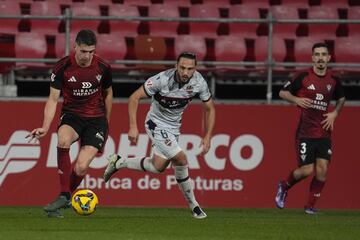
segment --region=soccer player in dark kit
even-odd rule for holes
[[[296,144],[298,167],[294,170],[292,170],[286,179],[279,182],[277,194],[275,200],[276,206],[280,209],[284,208],[287,195],[290,188],[303,179],[309,176],[314,170],[315,173],[310,185],[308,200],[304,208],[305,214],[316,214],[315,204],[319,198],[326,181],[326,177],[332,153],[331,140],[331,133],[334,127],[334,123],[345,102],[344,92],[340,81],[333,76],[331,70],[327,69],[327,64],[331,58],[328,47],[325,43],[315,43],[312,48],[312,54],[313,68],[301,73],[291,82],[287,82],[284,87],[280,92],[280,97],[298,106],[300,111],[300,117],[296,135]],[[329,111],[329,105],[332,98],[336,99],[336,104],[333,111]]]
[[[58,137],[57,154],[58,172],[60,179],[60,195],[52,202],[43,208],[50,217],[63,217],[59,209],[69,207],[70,205],[71,194],[81,182],[88,169],[91,162],[99,151],[101,152],[105,144],[108,133],[108,124],[110,116],[113,96],[112,87],[112,73],[110,65],[101,58],[95,54],[96,44],[96,35],[90,30],[85,29],[78,32],[75,43],[75,53],[63,58],[56,63],[51,74],[50,93],[44,109],[44,117],[42,127],[33,129],[28,136],[30,139],[39,139],[47,134],[56,111],[56,110],[61,91],[63,95],[63,102],[60,120],[57,132]],[[81,147],[75,163],[73,167],[71,165],[69,150],[71,145],[78,140],[80,140]]]

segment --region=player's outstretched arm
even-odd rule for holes
[[[211,139],[215,123],[215,107],[214,103],[212,99],[208,100],[210,101],[204,102],[205,119],[204,117],[205,135],[202,140],[201,145],[202,143],[202,155],[206,154],[209,150],[211,145]]]
[[[26,138],[30,138],[29,142],[30,141],[34,139],[38,139],[46,135],[50,127],[50,126],[55,114],[58,100],[60,96],[60,90],[50,87],[50,93],[44,109],[44,116],[43,123],[42,127],[36,128],[31,131],[26,137]]]

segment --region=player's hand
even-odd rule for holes
[[[210,136],[206,136],[202,139],[201,143],[202,147],[202,150],[201,155],[203,156],[209,151],[211,143],[211,138]]]
[[[321,122],[321,123],[323,127],[324,130],[328,131],[330,129],[332,131],[333,131],[334,125],[335,120],[337,116],[337,112],[336,111],[332,111],[334,112],[330,112],[322,115],[326,118]]]
[[[313,101],[311,99],[307,98],[297,98],[296,100],[296,104],[301,107],[307,109],[307,108],[311,108],[313,104],[312,105]]]
[[[128,134],[128,138],[131,143],[136,144],[137,144],[139,133],[137,128],[130,128]]]
[[[44,130],[46,129],[40,128],[36,128],[30,132],[25,138],[29,138],[29,143],[34,141],[35,143],[42,137],[46,135],[47,131]]]

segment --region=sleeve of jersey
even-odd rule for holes
[[[60,69],[59,71],[53,71],[50,78],[51,79],[50,86],[56,89],[61,90],[62,86],[62,83],[63,73]]]
[[[199,98],[204,102],[206,102],[210,100],[212,96],[212,95],[205,80],[202,81],[204,82],[202,82],[199,94]]]
[[[336,85],[333,93],[333,97],[336,101],[337,100],[341,98],[345,97],[345,92],[342,84],[340,80],[337,79],[336,81]]]
[[[151,77],[148,79],[146,81],[143,85],[143,87],[145,91],[146,94],[150,97],[154,95],[161,90],[161,80],[160,75],[156,75],[152,77]]]
[[[107,89],[112,86],[112,71],[110,66],[108,66],[105,71],[104,73],[103,80],[104,78],[103,86],[102,84],[103,88],[103,89]]]
[[[302,84],[302,83],[304,79],[307,75],[307,73],[305,72],[297,75],[293,80],[294,81],[288,82],[284,85],[283,90],[289,91],[291,94],[295,95],[300,88],[301,88]]]

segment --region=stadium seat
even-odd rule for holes
[[[130,36],[133,37],[138,35],[138,31],[137,30],[139,25],[139,21],[116,20],[111,20],[109,21],[110,27],[110,33],[119,32],[126,36]],[[124,4],[113,4],[109,9],[109,16],[133,17],[140,17],[139,12],[137,7]]]
[[[244,6],[245,8],[250,7],[265,8],[263,9],[269,8],[269,1],[259,0],[241,0],[241,4],[243,8]]]
[[[169,5],[170,5],[178,7],[189,7],[193,4],[191,4],[191,0],[178,0],[174,1],[164,0],[163,3],[164,6]]]
[[[37,16],[58,16],[62,15],[60,6],[57,1],[36,1],[31,4],[31,14]],[[31,26],[31,31],[44,33],[45,34],[51,34],[56,35],[58,32],[58,28],[61,21],[58,19],[51,20],[39,19],[32,19],[30,20]]]
[[[126,54],[127,49],[126,46],[125,38],[117,32],[118,33],[108,34],[98,34],[97,39],[96,54],[110,62],[112,62],[116,60],[123,60]]]
[[[178,22],[172,21],[174,22],[155,21],[152,21],[148,22],[150,30],[150,35],[153,36],[172,37],[176,37],[177,35],[177,28],[179,24]],[[177,6],[169,5],[151,5],[153,6],[149,6],[148,15],[149,17],[170,18],[180,18],[178,8]]]
[[[324,39],[319,36],[315,36],[317,37],[300,37],[295,40],[295,56],[296,62],[311,62],[312,48],[314,44],[320,42],[324,42]]]
[[[191,22],[189,23],[190,29],[190,34],[193,35],[197,35],[205,37],[213,38],[217,37],[217,29],[219,25],[219,23],[215,22]],[[202,4],[198,4],[200,5],[193,5],[189,10],[189,17],[192,18],[220,18],[219,8],[215,5],[208,4],[204,5]]]
[[[259,10],[257,6],[249,6],[245,8],[243,5],[233,5],[229,10],[229,18],[248,19],[260,19],[260,17]],[[231,35],[238,35],[241,37],[255,37],[256,35],[257,28],[259,27],[259,23],[229,23],[230,36]]]
[[[166,46],[165,39],[162,37],[154,37],[147,35],[140,35],[135,38],[135,56],[137,60],[164,60],[165,57],[167,52],[167,48]],[[152,65],[138,64],[137,67],[141,69],[164,69],[164,65],[156,65],[158,64]]]
[[[0,15],[21,15],[20,5],[19,5],[18,1],[0,1]],[[14,34],[18,32],[18,24],[19,26],[20,19],[6,19],[0,18],[0,33]]]
[[[219,61],[243,61],[246,54],[246,48],[245,43],[243,38],[236,36],[220,36],[216,39],[215,44],[215,52],[216,60]]]
[[[6,34],[0,33],[0,57],[6,57],[4,58],[11,57],[15,57],[15,36],[12,34]],[[5,74],[11,71],[11,70],[15,64],[12,62],[0,62],[0,74]]]
[[[352,6],[352,7],[348,9],[348,19],[351,20],[359,20],[360,18],[360,6]],[[360,25],[358,24],[348,24],[349,34],[349,36],[354,37],[359,37],[360,35]]]
[[[123,4],[127,5],[138,6],[148,6],[152,5],[152,4],[151,0],[124,0]]]
[[[338,20],[339,18],[337,9],[327,6],[313,6],[308,9],[308,19],[329,19]],[[339,24],[317,24],[311,23],[313,24],[308,24],[309,34],[309,36],[321,36],[325,37],[329,39],[332,39],[336,37],[336,32],[338,25]]]
[[[341,38],[337,38],[335,42],[335,49],[336,59],[338,63],[359,63],[360,61],[360,44],[359,46],[358,41],[359,40],[354,37],[346,37]],[[358,71],[360,71],[360,68],[358,68]]]
[[[283,62],[285,58],[287,53],[286,51],[287,51],[284,38],[280,37],[273,36],[272,55],[273,60],[277,62]],[[255,39],[255,57],[256,61],[266,61],[268,56],[268,44],[269,40],[267,36],[262,36]]]
[[[309,7],[309,0],[280,0],[282,1],[282,5],[285,6],[289,6],[299,8],[303,8],[305,9]]]
[[[43,34],[41,34],[33,32],[19,32],[15,37],[15,56],[18,58],[40,58],[40,59],[44,58],[47,50],[47,45],[45,37]],[[45,66],[45,64],[43,63],[27,63],[17,62],[16,65],[17,67],[21,66],[28,67],[35,66]]]
[[[298,11],[297,8],[291,6],[277,5],[276,6],[272,6],[270,9],[271,12],[273,17],[278,20],[291,19],[299,19]],[[276,35],[280,35],[283,37],[293,37],[293,39],[296,35],[296,31],[299,25],[294,23],[295,24],[285,24],[279,23],[273,25],[273,34]]]
[[[72,16],[101,16],[99,4],[92,2],[86,2],[86,4],[85,4],[81,2],[74,2],[71,7]],[[77,32],[80,30],[85,28],[93,30],[93,31],[97,33],[98,27],[101,21],[99,20],[79,20],[73,19],[71,22],[71,30]]]
[[[175,40],[175,54],[177,57],[180,53],[185,52],[192,52],[196,54],[199,61],[204,60],[205,56],[206,56],[207,50],[205,40],[204,38],[200,36],[190,35],[179,35]]]
[[[57,36],[56,34],[55,44],[55,48],[56,56],[59,58],[61,58],[65,56],[66,35],[64,34],[58,34]],[[71,54],[74,50],[76,34],[75,33],[71,33],[70,36],[69,49]]]

